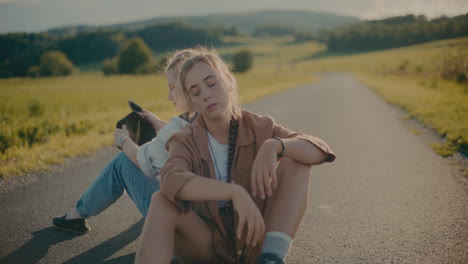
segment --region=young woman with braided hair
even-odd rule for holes
[[[333,161],[335,156],[329,146],[319,138],[294,132],[276,123],[271,117],[258,115],[239,109],[236,80],[226,65],[214,51],[199,53],[185,61],[179,72],[179,96],[186,110],[200,113],[194,123],[169,139],[167,145],[169,157],[161,172],[161,190],[153,194],[148,214],[137,246],[136,263],[169,263],[173,252],[182,263],[283,263],[306,209],[310,166]]]

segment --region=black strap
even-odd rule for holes
[[[180,115],[178,116],[183,119],[190,124],[192,124],[194,122],[198,115],[198,112],[186,112]]]
[[[229,134],[229,140],[228,159],[227,169],[228,173],[228,182],[231,182],[231,170],[234,156],[236,143],[238,128],[238,120],[232,120],[230,121]]]

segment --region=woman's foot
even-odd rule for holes
[[[80,234],[84,234],[91,230],[89,226],[87,224],[86,219],[81,218],[73,219],[70,220],[66,219],[67,215],[63,215],[65,216],[53,218],[53,226],[56,228],[60,230],[77,233]]]

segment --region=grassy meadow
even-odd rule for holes
[[[237,74],[241,103],[251,102],[263,96],[297,86],[314,80],[313,72],[336,71],[353,72],[361,80],[389,102],[405,108],[409,113],[447,139],[447,144],[433,146],[440,155],[449,155],[468,145],[468,86],[440,79],[439,74],[444,54],[452,50],[468,48],[468,38],[454,39],[382,51],[357,54],[329,54],[323,45],[313,42],[293,43],[289,38],[262,39],[231,38],[231,44],[217,49],[226,60],[235,52],[241,49],[249,49],[255,56],[253,69],[243,74]],[[177,113],[166,99],[167,85],[164,76],[159,75],[106,77],[99,73],[83,73],[65,78],[17,79],[0,79],[0,99],[3,103],[0,107],[0,177],[7,178],[29,172],[45,169],[52,164],[60,163],[69,157],[91,153],[100,148],[111,145],[115,122],[129,112],[126,100],[131,99],[166,120]]]
[[[99,73],[82,73],[77,75],[59,78],[44,78],[36,79],[22,78],[0,79],[0,99],[3,103],[0,107],[0,177],[7,178],[33,171],[46,169],[52,164],[62,163],[66,158],[78,155],[85,155],[113,143],[112,133],[116,122],[130,111],[126,100],[131,99],[166,120],[177,114],[171,103],[167,101],[167,84],[163,75],[118,76],[106,77]],[[270,64],[277,59],[269,54],[260,54],[255,54],[254,66],[247,74],[237,74],[241,103],[248,103],[266,95],[296,86],[313,80],[310,74],[295,72],[288,68],[280,69]],[[264,40],[247,44],[255,50],[268,49],[283,54],[290,54],[294,46],[313,53],[313,48],[303,44],[288,46],[281,46],[282,40]],[[231,47],[219,50],[226,57],[237,48]],[[297,59],[292,54],[282,59],[282,63],[286,65],[289,60]],[[246,47],[246,43],[239,46]]]

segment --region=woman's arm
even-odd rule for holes
[[[216,200],[232,200],[234,205],[235,210],[239,216],[239,223],[236,232],[238,239],[241,238],[244,228],[246,228],[246,244],[256,246],[257,242],[261,240],[265,232],[265,228],[263,218],[259,210],[250,196],[244,188],[238,185],[226,183],[215,180],[202,177],[194,177],[184,185],[179,191],[176,196],[176,199],[181,200],[197,201]]]
[[[239,222],[237,234],[240,239],[245,226],[247,231],[246,242],[255,244],[263,238],[264,230],[264,224],[263,219],[259,210],[250,196],[244,188],[238,185],[226,183],[196,175],[192,171],[192,158],[188,147],[177,139],[179,135],[169,141],[169,157],[160,174],[161,178],[161,192],[170,200],[178,204],[184,213],[189,211],[191,201],[208,201],[233,200],[234,208],[239,216]]]
[[[167,158],[168,154],[165,148],[165,144],[170,137],[175,133],[179,131],[188,124],[186,121],[178,117],[173,117],[168,124],[161,120],[159,125],[163,125],[156,137],[151,141],[139,146],[135,142],[129,138],[127,138],[122,146],[122,150],[133,163],[142,170],[145,175],[150,176],[156,175],[162,167]],[[120,139],[129,135],[128,131],[125,126],[120,129],[117,128],[114,133],[114,137],[116,144]]]
[[[329,158],[329,154],[324,151],[313,144],[305,140],[298,138],[288,138],[284,139],[280,139],[283,141],[285,149],[283,155],[291,158],[301,163],[306,164],[319,164],[324,162]],[[276,150],[276,154],[282,153],[282,145],[280,140],[276,139],[270,139],[266,141],[265,140],[264,144],[272,145],[271,148]]]
[[[331,149],[324,141],[319,138],[299,133],[294,132],[277,124],[273,123],[273,138],[265,140],[259,149],[253,164],[251,174],[252,196],[259,194],[262,199],[265,199],[265,195],[271,196],[272,192],[272,187],[277,188],[276,169],[278,160],[277,155],[282,154],[299,162],[310,165],[317,165],[326,162],[331,162],[336,158]],[[284,145],[284,154],[283,151],[283,143]]]
[[[143,109],[140,113],[139,111],[140,116],[141,116],[146,120],[151,123],[151,124],[156,131],[158,131],[162,129],[165,125],[167,122],[164,121],[158,118],[155,114],[151,112],[146,109]]]
[[[114,140],[116,145],[118,145],[118,143],[122,138],[125,139],[121,148],[121,149],[132,162],[138,167],[139,167],[139,165],[137,159],[137,153],[139,148],[137,144],[129,137],[129,133],[126,127],[126,125],[123,125],[121,129],[120,128],[116,128],[114,132]]]
[[[123,143],[122,150],[131,161],[139,168],[140,168],[140,166],[137,160],[137,153],[139,149],[139,147],[134,141],[129,138]]]

